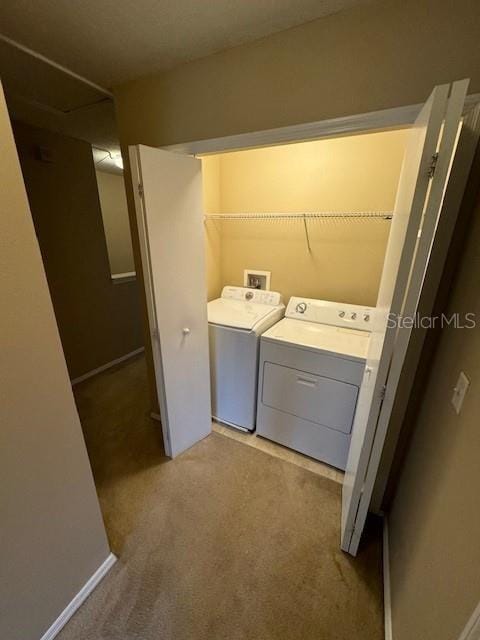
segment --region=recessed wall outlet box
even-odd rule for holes
[[[451,401],[456,413],[459,414],[461,410],[465,396],[469,386],[469,380],[464,372],[460,372],[459,377],[452,396]]]
[[[265,271],[249,269],[245,269],[244,272],[244,286],[256,289],[266,290],[270,290],[271,271]]]

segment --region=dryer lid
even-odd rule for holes
[[[208,322],[212,324],[244,330],[253,330],[258,323],[272,313],[276,313],[280,305],[274,306],[267,304],[261,304],[239,300],[224,298],[219,298],[208,303]]]

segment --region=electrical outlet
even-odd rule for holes
[[[456,413],[459,414],[461,410],[466,393],[470,384],[469,380],[463,371],[459,373],[459,377],[452,396],[451,401]]]

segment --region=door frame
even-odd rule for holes
[[[397,107],[366,113],[318,121],[253,132],[248,132],[227,136],[162,146],[161,149],[197,156],[219,154],[224,152],[235,151],[329,138],[333,138],[365,133],[381,132],[393,129],[409,128],[413,124],[423,105],[419,104]],[[463,115],[465,115],[476,105],[480,102],[480,93],[467,95]]]

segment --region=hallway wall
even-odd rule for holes
[[[431,366],[431,372],[389,517],[393,628],[394,640],[457,640],[480,598],[480,513],[478,509],[480,480],[479,452],[480,448],[480,202],[479,198],[471,223],[446,315],[475,313],[477,326],[473,329],[457,329],[450,327],[443,330],[438,350]],[[457,416],[450,402],[460,371],[464,371],[471,382],[461,413]]]
[[[218,137],[362,113],[423,102],[435,85],[470,76],[472,93],[480,91],[480,54],[478,43],[479,4],[476,0],[377,0],[361,3],[357,6],[276,34],[182,65],[171,70],[137,79],[114,88],[120,136],[122,144],[142,143],[157,146]]]
[[[109,549],[58,332],[41,257],[33,225],[3,94],[0,84],[0,287],[1,310],[0,317],[1,354],[0,361],[0,610],[0,637],[5,640],[38,640],[108,556]]]
[[[124,180],[122,174],[96,169],[96,176],[102,216],[106,239],[111,273],[116,274],[128,273],[135,271],[132,247]]]
[[[139,348],[143,343],[138,286],[136,281],[114,284],[111,279],[106,240],[103,225],[91,148],[88,143],[59,134],[36,128],[17,122],[13,127],[36,233],[38,237],[67,364],[72,379]],[[45,148],[51,156],[51,163],[39,160],[39,148]]]

